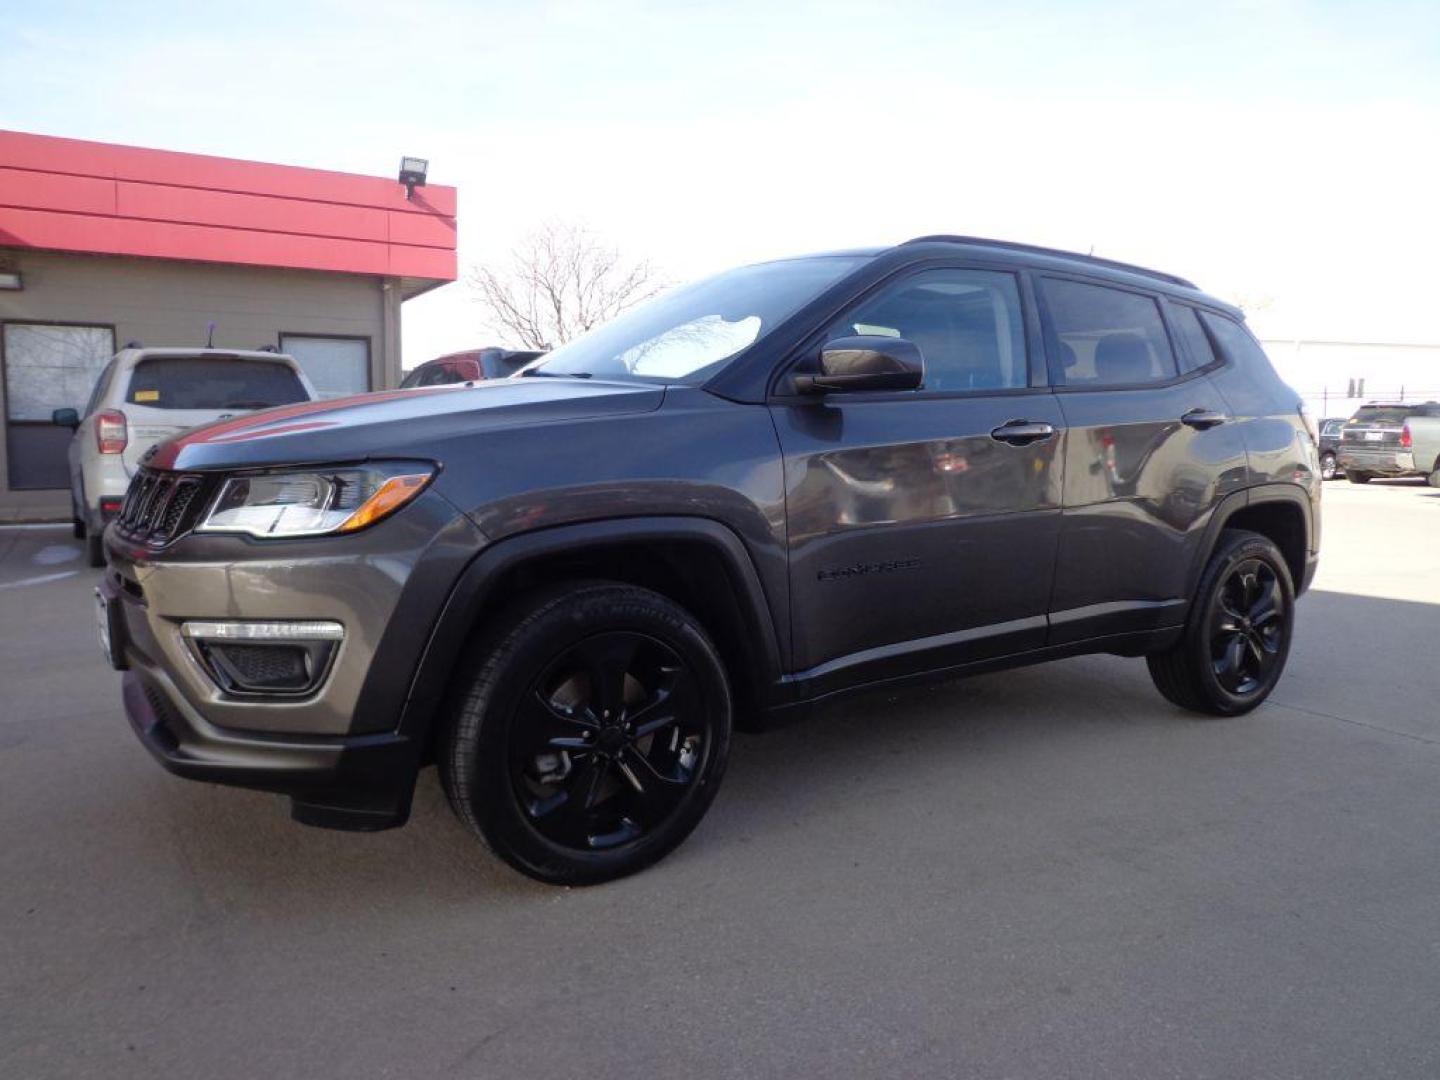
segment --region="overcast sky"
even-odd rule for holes
[[[0,127],[389,176],[403,152],[431,158],[431,179],[459,187],[461,267],[503,252],[543,217],[583,220],[631,254],[651,258],[676,280],[772,255],[896,241],[927,232],[964,232],[1080,249],[1172,270],[1246,306],[1261,335],[1440,342],[1440,307],[1432,259],[1440,234],[1440,2],[1301,3],[870,2],[642,3],[249,2],[237,5],[9,2],[0,39]],[[462,283],[407,304],[405,363],[487,341]]]

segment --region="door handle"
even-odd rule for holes
[[[1056,430],[1050,423],[1022,420],[1012,420],[991,431],[991,438],[1015,446],[1025,446],[1044,441],[1055,435]]]
[[[1225,423],[1229,421],[1230,417],[1223,413],[1205,408],[1196,408],[1185,413],[1181,418],[1181,422],[1197,430],[1207,430]]]

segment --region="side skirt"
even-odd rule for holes
[[[1094,637],[1001,656],[975,660],[897,676],[869,680],[808,694],[804,682],[789,683],[789,694],[799,694],[795,700],[770,706],[764,714],[765,725],[793,722],[817,706],[849,695],[873,690],[922,684],[1026,666],[1079,655],[1108,653],[1122,656],[1135,657],[1166,649],[1177,643],[1184,631],[1183,624],[1159,629]]]

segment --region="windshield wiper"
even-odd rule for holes
[[[519,377],[536,377],[571,378],[588,379],[593,377],[592,373],[586,372],[556,372],[548,371],[538,368],[522,371]]]

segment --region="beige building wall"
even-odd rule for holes
[[[278,346],[282,334],[304,334],[359,338],[369,342],[371,389],[395,387],[401,376],[399,333],[401,292],[399,282],[371,276],[0,249],[0,260],[22,274],[22,290],[0,290],[0,321],[66,322],[113,326],[116,349],[136,340],[147,346],[204,346],[209,322],[215,322],[215,347],[254,349],[265,345]],[[0,518],[68,517],[68,492],[10,490],[4,439],[0,439]],[[7,417],[4,380],[0,378],[0,423]],[[84,401],[57,403],[82,408]]]

